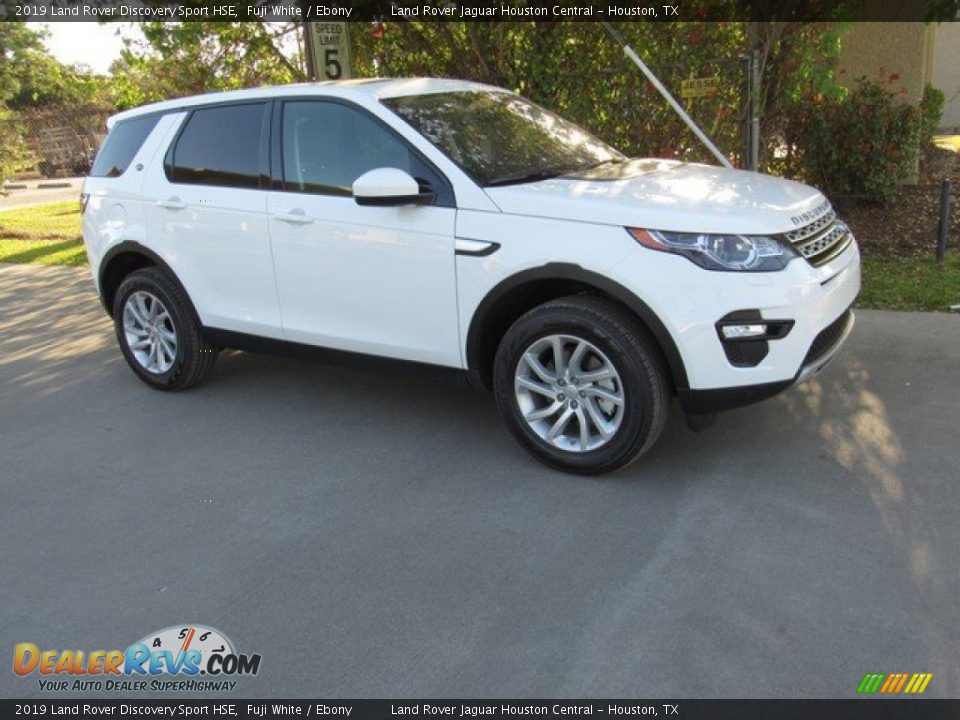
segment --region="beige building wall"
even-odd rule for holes
[[[841,39],[840,69],[844,71],[840,77],[843,84],[852,85],[857,78],[865,76],[869,79],[886,83],[892,75],[898,75],[900,79],[890,85],[891,89],[905,88],[904,100],[916,105],[922,98],[924,85],[932,80],[934,61],[934,25],[917,22],[856,22],[848,25]]]
[[[932,84],[945,94],[946,100],[940,126],[960,133],[960,22],[945,22],[936,26],[934,33],[934,44]]]

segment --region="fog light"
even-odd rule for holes
[[[724,338],[728,340],[745,339],[756,337],[764,337],[767,333],[767,324],[737,324],[733,325],[725,325],[720,328]]]

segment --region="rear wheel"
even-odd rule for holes
[[[135,271],[124,279],[116,294],[113,311],[116,335],[125,358],[138,377],[153,388],[164,390],[182,390],[197,384],[207,377],[212,369],[218,350],[204,340],[200,325],[189,301],[181,289],[160,269],[152,267]]]
[[[507,332],[498,349],[493,373],[497,404],[510,432],[541,462],[564,471],[586,474],[606,473],[629,464],[649,449],[660,435],[666,419],[669,397],[666,376],[654,347],[634,318],[618,307],[600,298],[573,296],[543,304],[521,317]]]

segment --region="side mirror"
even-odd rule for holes
[[[433,200],[433,194],[421,192],[418,182],[407,173],[396,168],[383,167],[371,170],[358,177],[352,185],[353,196],[358,205],[367,206],[398,206],[416,204],[426,204]]]

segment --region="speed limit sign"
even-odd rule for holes
[[[350,54],[349,37],[346,22],[309,22],[307,35],[310,46],[314,71],[314,77],[319,80],[332,80],[347,79],[352,77],[352,70]]]

